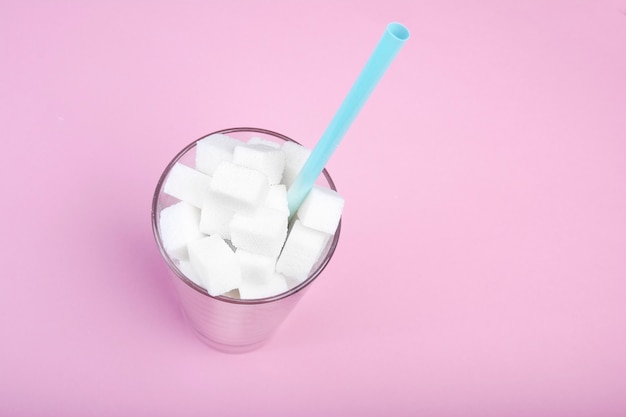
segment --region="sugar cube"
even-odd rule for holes
[[[164,188],[165,193],[199,208],[202,208],[202,197],[204,193],[209,187],[211,178],[207,175],[194,169],[180,163],[176,163],[172,168],[165,183]]]
[[[263,206],[285,212],[288,216],[289,212],[287,196],[287,190],[285,184],[280,184],[276,185],[269,186],[269,191]]]
[[[242,285],[247,283],[258,284],[268,283],[273,276],[275,270],[276,258],[266,256],[253,253],[243,249],[237,249],[235,252],[241,269],[242,279]]]
[[[289,289],[285,278],[282,274],[274,273],[272,277],[268,282],[262,283],[258,283],[242,282],[239,291],[240,297],[243,299],[256,299],[272,297],[281,294]]]
[[[269,190],[269,185],[267,176],[260,172],[252,169],[229,162],[221,162],[217,167],[211,179],[210,186],[210,190],[229,200],[233,207],[244,209],[260,205],[265,199]]]
[[[259,144],[278,149],[281,147],[280,143],[265,139],[258,137],[255,136],[250,138],[247,143],[250,144]]]
[[[273,209],[265,207],[260,207],[251,214],[235,213],[230,224],[231,240],[234,246],[240,249],[244,249],[250,252],[271,257],[277,257],[283,245],[287,234],[288,216],[286,213]]]
[[[188,255],[187,250],[187,244],[204,236],[199,229],[200,210],[184,201],[182,201],[170,206],[162,209],[159,216],[159,222],[160,234],[164,249],[173,259],[187,259]]]
[[[340,220],[344,205],[344,199],[335,190],[314,185],[296,213],[297,218],[306,226],[323,232],[329,234],[334,234]]]
[[[200,218],[199,230],[204,233],[210,235],[216,234],[225,239],[230,239],[230,230],[229,225],[234,215],[237,206],[232,199],[223,197],[223,196],[210,190],[208,190],[204,197]]]
[[[192,242],[188,245],[189,257],[191,264],[194,268],[207,291],[210,295],[217,296],[237,288],[241,282],[241,270],[235,254],[224,240],[216,235],[212,235]]]
[[[178,269],[190,280],[199,286],[204,287],[202,282],[199,276],[191,264],[189,260],[181,260],[178,264]]]
[[[282,182],[284,184],[289,188],[290,187],[302,168],[310,155],[311,150],[299,144],[289,141],[287,141],[282,144],[282,149],[285,154],[285,165],[283,173]]]
[[[224,134],[214,134],[204,138],[197,142],[196,149],[196,169],[209,175],[212,175],[219,164],[223,161],[231,161],[233,156],[234,148],[242,143],[241,142]]]
[[[233,163],[253,169],[264,173],[268,177],[269,185],[274,185],[280,183],[282,177],[285,164],[285,155],[282,149],[270,147],[262,144],[247,144],[235,147],[232,160]]]
[[[301,282],[305,280],[318,259],[330,236],[323,232],[304,226],[299,219],[296,219],[290,231],[281,254],[277,260],[276,271],[296,280],[297,282]]]

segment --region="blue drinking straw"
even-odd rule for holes
[[[305,199],[327,162],[368,98],[391,63],[409,36],[409,31],[405,26],[399,23],[389,23],[382,37],[357,79],[321,138],[313,150],[288,192],[288,205],[291,218]]]

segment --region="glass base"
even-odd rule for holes
[[[220,352],[233,354],[244,353],[256,350],[264,345],[272,338],[273,334],[269,335],[266,339],[250,344],[240,345],[225,344],[211,339],[205,335],[195,327],[193,321],[188,316],[181,304],[180,310],[187,324],[192,330],[195,335],[206,345]]]
[[[203,343],[212,348],[221,352],[226,353],[232,354],[243,353],[249,352],[258,349],[267,343],[270,338],[252,344],[246,345],[229,345],[220,343],[210,339],[204,335],[200,333],[197,329],[192,326],[191,327],[194,333]]]

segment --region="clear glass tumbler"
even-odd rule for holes
[[[245,352],[253,350],[263,345],[273,334],[304,294],[306,290],[325,268],[333,255],[339,239],[341,224],[340,222],[335,233],[306,280],[284,293],[271,297],[259,299],[236,299],[225,296],[212,296],[203,288],[194,283],[181,272],[176,261],[169,256],[164,248],[159,228],[160,211],[178,201],[162,191],[170,170],[178,162],[194,167],[196,145],[200,138],[190,144],[177,154],[167,166],[159,180],[152,200],[152,227],[157,245],[167,265],[179,297],[181,307],[189,323],[201,340],[213,348],[230,353]],[[222,133],[245,142],[253,136],[276,142],[295,141],[281,134],[258,128],[232,128],[211,133]],[[334,182],[325,169],[318,180],[318,184],[336,190]]]

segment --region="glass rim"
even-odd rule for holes
[[[183,274],[166,251],[161,240],[159,225],[157,219],[159,198],[162,193],[165,180],[174,165],[201,140],[208,136],[215,134],[224,134],[242,132],[260,133],[298,144],[300,143],[284,135],[270,130],[251,127],[236,127],[216,131],[205,135],[193,141],[178,152],[165,168],[159,179],[152,199],[151,212],[151,221],[153,233],[159,250],[169,269],[188,286],[203,295],[224,302],[243,305],[250,305],[270,303],[290,296],[308,287],[321,273],[326,267],[335,252],[339,239],[341,227],[341,218],[340,220],[327,253],[316,269],[309,273],[305,280],[287,291],[270,297],[254,299],[237,299],[221,295],[217,296],[210,295],[206,289],[193,282]],[[328,171],[324,168],[322,173],[332,190],[338,191]]]

